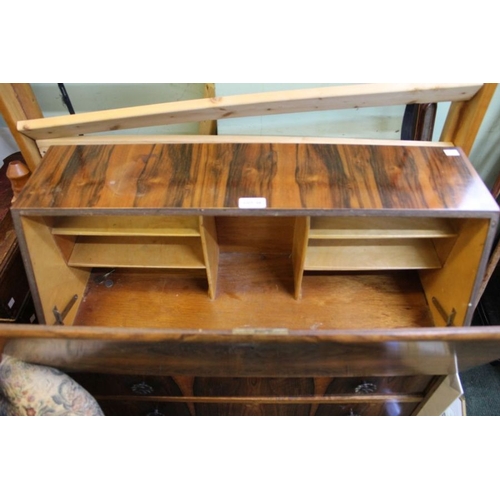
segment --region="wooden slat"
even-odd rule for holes
[[[342,395],[312,396],[233,396],[229,397],[173,396],[96,396],[97,401],[123,401],[146,402],[170,402],[204,404],[264,404],[269,405],[284,404],[288,405],[301,404],[374,404],[394,403],[396,402],[403,403],[420,403],[424,398],[423,394],[402,394],[372,395]]]
[[[256,144],[321,144],[360,145],[422,147],[434,147],[441,148],[454,146],[452,142],[409,141],[377,139],[337,138],[289,136],[258,136],[232,135],[214,136],[192,135],[101,135],[97,136],[84,136],[44,139],[36,141],[42,157],[51,146],[92,145],[119,145],[142,144],[233,144],[237,143]]]
[[[477,93],[482,84],[363,84],[298,90],[271,92],[203,99],[134,107],[33,120],[26,120],[18,122],[18,130],[29,137],[36,139],[71,136],[81,134],[190,122],[250,116],[259,116],[288,113],[393,105],[449,101],[466,101]]]
[[[17,122],[20,120],[39,119],[44,117],[30,85],[23,83],[0,83],[0,111],[11,132],[19,147],[25,161],[31,171],[35,170],[41,160],[41,155],[35,142],[23,134],[19,133],[17,129]]]
[[[310,217],[297,217],[295,223],[293,244],[292,253],[292,262],[294,274],[294,295],[296,299],[301,297],[304,263],[306,258],[310,227]]]
[[[456,236],[456,232],[446,219],[432,218],[406,218],[390,217],[345,218],[313,217],[311,221],[311,228],[309,234],[309,239],[386,239],[419,238],[444,238]]]
[[[61,217],[56,219],[54,227],[52,229],[52,234],[65,235],[123,236],[168,236],[199,237],[200,233],[198,225],[198,218],[195,216],[175,217],[150,216],[118,217],[109,216],[97,217]]]
[[[79,237],[67,265],[77,267],[123,267],[140,268],[205,269],[200,241],[191,239],[170,238],[128,237]]]
[[[314,240],[310,241],[304,265],[304,270],[334,270],[338,271],[371,270],[425,269],[441,268],[441,264],[436,254],[432,240],[408,240],[395,241],[387,240],[370,240],[370,244],[364,241],[352,240],[347,241],[329,240]]]

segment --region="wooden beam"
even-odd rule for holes
[[[19,147],[25,161],[30,170],[33,172],[41,160],[41,156],[34,140],[20,133],[17,128],[17,123],[19,120],[42,119],[43,115],[30,85],[25,83],[0,83],[0,111],[14,138]]]
[[[29,137],[39,139],[73,136],[80,134],[191,122],[250,116],[259,116],[288,113],[393,105],[403,105],[411,103],[420,103],[470,100],[478,91],[483,84],[362,84],[308,89],[260,93],[234,96],[218,97],[133,107],[18,122],[18,130]]]
[[[469,155],[489,105],[497,87],[497,83],[487,83],[481,89],[471,100],[464,102],[454,102],[451,106],[443,130],[440,141],[452,142],[457,146],[461,147],[466,155]]]
[[[217,120],[208,120],[200,122],[199,127],[199,135],[217,135],[218,131],[217,130]],[[215,98],[216,96],[215,83],[206,83],[204,89],[204,98]]]
[[[83,136],[37,140],[37,145],[43,157],[50,146],[93,145],[151,144],[239,144],[243,143],[250,144],[339,144],[359,145],[435,147],[453,147],[453,143],[418,141],[408,141],[381,139],[338,138],[289,136],[270,136],[216,135],[212,136],[196,135],[113,135]]]

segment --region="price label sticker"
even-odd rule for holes
[[[453,156],[457,157],[460,156],[460,152],[456,149],[444,149],[444,152],[446,156]]]
[[[238,207],[241,209],[262,209],[267,208],[267,202],[266,198],[263,198],[254,197],[250,198],[239,198],[238,203]]]
[[[15,303],[15,299],[13,298],[12,297],[8,303],[8,304],[9,309],[13,309],[11,308],[13,307]]]

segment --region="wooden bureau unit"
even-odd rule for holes
[[[475,339],[470,324],[479,287],[498,222],[498,206],[462,151],[455,147],[309,144],[199,144],[61,146],[51,147],[14,206],[12,211],[40,322],[50,326],[50,335],[72,344],[53,343],[40,332],[28,347],[22,339],[12,340],[5,351],[36,362],[46,361],[70,372],[99,399],[107,413],[244,414],[419,414],[447,377],[456,374],[456,348],[447,341],[462,338],[465,345]],[[60,349],[78,353],[66,357]],[[478,331],[476,338],[489,339]]]

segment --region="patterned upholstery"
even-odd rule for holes
[[[0,416],[103,416],[103,412],[93,397],[67,375],[53,368],[29,364],[3,354],[0,364]]]

